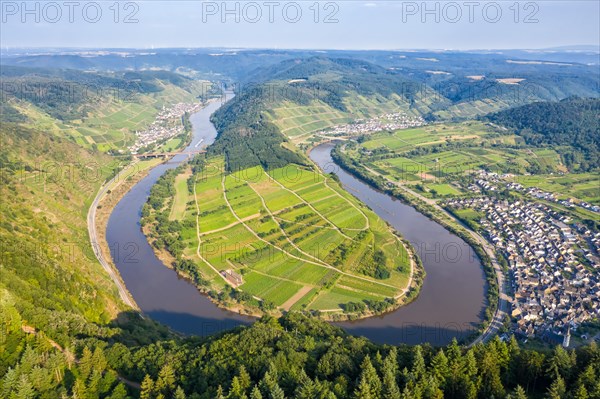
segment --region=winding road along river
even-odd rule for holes
[[[436,345],[446,344],[454,337],[459,338],[471,332],[481,320],[485,306],[485,281],[480,262],[466,243],[412,208],[377,191],[340,169],[330,158],[331,144],[324,144],[314,148],[309,157],[325,171],[336,173],[347,190],[365,203],[410,241],[421,257],[427,274],[419,296],[414,302],[397,310],[378,317],[338,324],[350,333],[365,336],[376,342],[393,344],[404,343],[412,344],[426,342]],[[128,192],[113,210],[108,223],[106,236],[114,262],[131,294],[144,313],[178,331],[191,334],[206,335],[249,322],[254,319],[220,309],[188,282],[180,278],[157,258],[140,229],[141,210],[152,186],[167,169],[174,168],[186,159],[186,155],[178,155],[166,164],[157,166]],[[209,120],[210,116],[222,103],[214,102],[191,117],[193,132],[192,142],[185,151],[192,150],[199,143],[212,144],[217,134]]]

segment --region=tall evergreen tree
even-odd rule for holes
[[[367,355],[363,360],[361,367],[361,371],[359,379],[359,387],[366,385],[368,386],[370,398],[375,399],[380,398],[382,385],[379,377],[376,370],[372,364],[369,356]]]
[[[263,397],[258,387],[256,386],[254,386],[251,392],[250,399],[263,399]]]
[[[430,372],[434,375],[439,382],[441,386],[444,386],[447,379],[449,375],[449,371],[448,360],[443,350],[444,349],[440,349],[436,355],[432,358]]]
[[[563,379],[559,374],[554,381],[553,381],[548,390],[547,397],[549,399],[564,399],[564,398],[566,391],[565,383]]]
[[[507,396],[507,399],[527,399],[527,396],[525,390],[519,385],[517,385],[517,386],[513,392]]]
[[[152,399],[154,396],[155,391],[154,390],[154,382],[150,376],[146,375],[143,380],[141,385],[141,389],[140,398],[143,399]]]

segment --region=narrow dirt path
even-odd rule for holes
[[[314,288],[311,286],[303,286],[299,291],[290,298],[284,303],[281,306],[284,310],[289,311],[289,309],[309,292]]]
[[[200,235],[203,236],[223,231],[233,227],[240,224],[240,223],[241,222],[237,221],[226,226],[212,230],[204,232],[201,232]],[[244,222],[249,221],[257,218],[261,216],[259,213],[257,214],[251,215],[241,219]]]

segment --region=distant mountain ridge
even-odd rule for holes
[[[281,115],[274,115],[273,109],[295,108],[299,118],[304,115],[310,124],[309,119],[316,117],[311,107],[326,107],[321,114],[338,113],[348,121],[387,112],[381,106],[385,101],[395,104],[396,112],[404,112],[434,120],[466,119],[540,100],[556,100],[575,95],[593,97],[598,95],[599,78],[593,74],[573,72],[558,74],[532,72],[540,65],[514,64],[512,68],[516,71],[511,77],[496,73],[463,76],[448,72],[427,70],[417,70],[406,68],[395,69],[352,58],[334,58],[321,55],[315,57],[291,59],[250,71],[238,88],[239,94],[235,99],[217,112],[213,118],[220,134],[211,150],[225,153],[229,170],[259,165],[267,167],[297,160],[289,146],[283,146],[286,139],[282,133]],[[349,102],[360,98],[368,103],[351,107]],[[273,151],[263,151],[267,142]],[[555,70],[556,65],[549,65],[549,70]],[[279,129],[270,122],[275,122]]]

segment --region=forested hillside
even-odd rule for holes
[[[61,398],[63,394],[84,397],[81,392],[96,383],[94,390],[99,393],[123,391],[114,374],[105,374],[103,365],[97,374],[74,360],[82,354],[75,341],[92,337],[107,339],[118,334],[125,340],[147,340],[160,335],[161,328],[146,329],[139,318],[130,326],[132,334],[114,324],[118,318],[125,324],[130,319],[122,312],[127,309],[120,301],[114,284],[94,257],[89,240],[85,218],[89,204],[99,186],[120,165],[104,155],[89,152],[66,140],[50,136],[45,133],[2,121],[0,133],[0,357],[0,398]]]
[[[93,355],[83,351],[77,341],[85,339],[106,339],[119,335],[121,342],[146,343],[168,335],[165,328],[131,314],[121,301],[114,283],[98,262],[92,249],[86,223],[87,211],[101,184],[129,161],[125,158],[114,158],[78,144],[58,128],[67,122],[76,122],[87,112],[96,112],[97,105],[123,106],[123,100],[113,97],[118,93],[131,96],[128,101],[132,108],[142,109],[150,91],[177,91],[170,81],[179,83],[175,74],[150,73],[146,78],[131,76],[118,78],[76,71],[36,70],[2,67],[2,112],[0,122],[0,380],[0,398],[20,398],[105,397],[113,391],[114,398],[125,397],[124,387],[101,360],[93,370],[85,364],[92,357],[97,360],[103,355],[99,350]],[[130,89],[126,84],[138,79],[148,81]],[[124,120],[115,120],[115,127],[124,128]]]
[[[557,149],[561,155],[564,163],[569,169],[584,171],[594,170],[600,167],[600,99],[592,98],[569,98],[558,102],[542,102],[534,103],[492,114],[487,117],[490,121],[514,130],[519,135],[523,137],[528,144],[536,146],[550,146]]]
[[[304,163],[301,156],[283,145],[285,138],[278,130],[276,126],[271,123],[261,114],[265,100],[263,88],[256,86],[219,109],[211,118],[219,134],[217,140],[208,148],[211,154],[224,153],[226,158],[228,171],[236,171],[245,169],[252,166],[261,165],[266,169],[283,167],[289,163]]]
[[[4,308],[2,321],[8,334],[3,340],[4,354],[8,348],[10,356],[3,356],[0,363],[3,376],[0,380],[0,395],[7,398],[136,398],[277,399],[292,398],[415,399],[562,398],[600,398],[600,352],[595,345],[567,351],[559,347],[545,353],[521,349],[514,340],[506,343],[496,338],[491,343],[466,350],[453,343],[443,349],[426,346],[378,346],[365,339],[348,336],[340,328],[293,312],[280,319],[265,318],[252,325],[206,339],[199,338],[158,340],[150,344],[140,345],[128,340],[129,332],[117,329],[97,328],[72,340],[67,351],[54,345],[42,334],[27,334],[18,328],[22,320],[16,311]],[[136,336],[145,333],[138,329]]]

